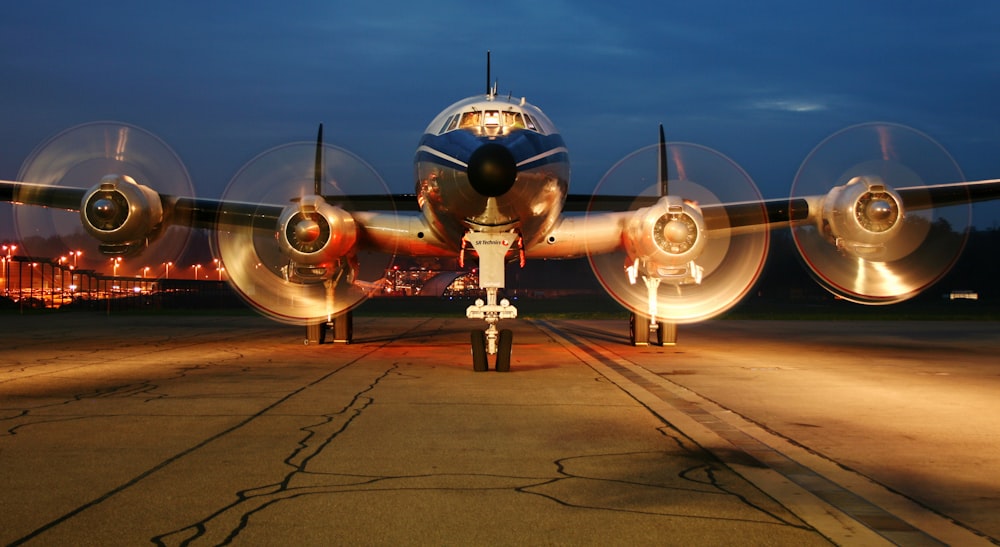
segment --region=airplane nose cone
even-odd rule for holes
[[[495,143],[488,143],[482,145],[473,152],[469,160],[467,173],[470,184],[480,194],[487,197],[496,197],[505,194],[514,184],[517,174],[516,162],[513,155],[505,146]]]

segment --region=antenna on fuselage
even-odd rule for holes
[[[660,197],[668,195],[669,191],[668,185],[669,175],[667,161],[667,148],[665,140],[663,124],[659,124],[658,166],[658,172]]]
[[[491,54],[490,50],[487,51],[486,70],[486,93],[489,97],[492,93],[491,71]]]

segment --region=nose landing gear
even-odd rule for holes
[[[517,310],[507,299],[498,300],[498,290],[504,287],[504,256],[518,239],[517,234],[512,232],[492,233],[470,232],[464,237],[474,248],[479,256],[480,264],[480,287],[486,290],[486,302],[478,298],[474,305],[468,307],[466,313],[469,319],[484,319],[488,325],[485,331],[475,330],[471,332],[471,346],[474,370],[479,372],[488,370],[488,356],[496,355],[495,371],[506,372],[510,370],[513,333],[508,329],[498,329],[497,325],[501,319],[517,318]]]

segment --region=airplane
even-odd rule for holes
[[[78,214],[78,221],[105,256],[136,256],[169,246],[177,227],[214,229],[213,246],[234,289],[259,311],[279,321],[306,326],[308,340],[350,342],[353,337],[352,310],[368,296],[396,256],[457,258],[460,264],[477,260],[482,297],[466,308],[466,317],[485,321],[485,328],[471,330],[472,366],[474,371],[487,371],[492,356],[496,372],[510,371],[513,331],[498,328],[501,321],[517,317],[517,308],[503,296],[506,263],[586,257],[602,286],[629,312],[631,344],[676,344],[677,325],[704,320],[726,311],[749,292],[763,269],[771,230],[788,227],[813,278],[838,297],[865,304],[889,304],[910,298],[941,278],[962,250],[971,202],[1000,198],[1000,180],[965,181],[950,156],[923,134],[895,124],[862,124],[836,134],[816,148],[799,170],[789,198],[764,200],[741,167],[714,150],[688,143],[666,143],[661,125],[658,143],[628,156],[608,172],[593,195],[569,194],[570,154],[555,124],[534,103],[497,92],[487,55],[486,91],[449,105],[429,122],[415,153],[415,193],[392,195],[370,165],[344,149],[324,144],[322,124],[314,146],[289,145],[266,152],[240,170],[221,199],[192,198],[185,189],[163,190],[187,173],[182,168],[160,166],[173,152],[156,138],[130,125],[95,125],[42,145],[28,160],[17,181],[0,181],[0,200],[39,207]]]

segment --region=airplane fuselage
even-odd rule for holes
[[[518,232],[526,247],[538,242],[556,225],[567,194],[570,168],[567,150],[560,134],[541,110],[525,101],[486,95],[461,100],[445,109],[429,124],[420,141],[415,158],[416,194],[426,222],[441,240],[457,249],[463,235],[469,232]]]

